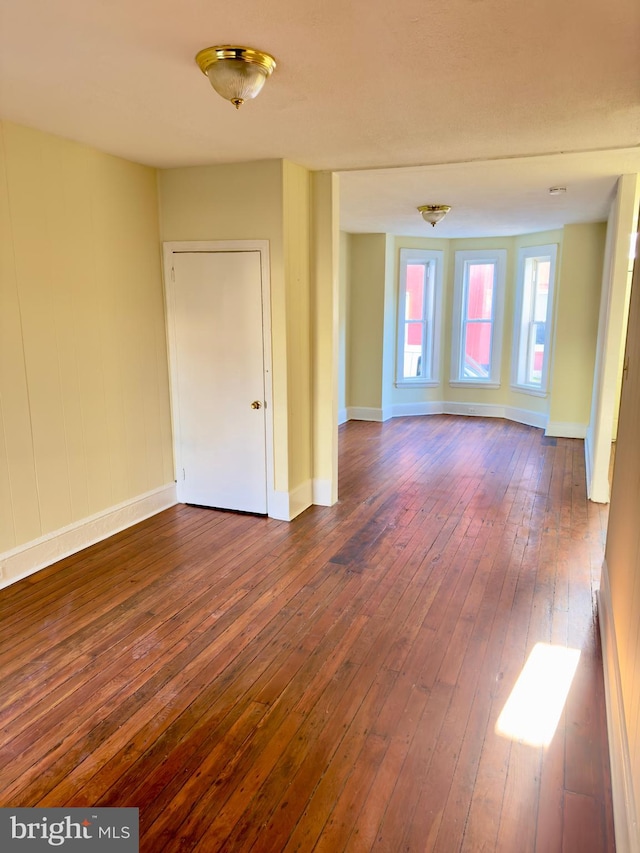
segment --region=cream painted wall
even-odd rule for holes
[[[350,254],[351,236],[345,232],[340,232],[339,255],[338,338],[338,411],[339,423],[344,422],[347,418],[347,401],[349,394],[348,376],[349,372],[348,355],[348,332],[350,321],[349,273],[351,264]]]
[[[31,129],[3,122],[0,126],[0,488],[0,551],[9,550],[173,482],[173,471],[155,171]]]
[[[339,177],[327,172],[314,172],[312,177],[312,283],[313,405],[313,504],[333,505],[338,499],[338,355],[340,343],[339,318],[339,249],[340,245],[339,222]]]
[[[640,443],[638,439],[638,425],[640,421],[640,265],[636,264],[632,290],[627,341],[628,373],[623,384],[616,455],[610,507],[606,551],[606,566],[610,591],[610,605],[615,629],[615,648],[605,648],[605,659],[614,661],[606,670],[609,681],[608,687],[615,706],[616,688],[614,673],[618,670],[624,713],[616,720],[610,720],[610,732],[614,733],[612,740],[612,768],[627,764],[631,772],[630,779],[616,787],[616,778],[623,778],[625,774],[614,774],[614,796],[619,797],[613,808],[622,808],[626,793],[626,808],[630,834],[635,843],[634,847],[621,845],[619,849],[639,849],[636,826],[632,826],[633,818],[640,815],[640,526]],[[616,722],[624,732],[619,743],[615,736]],[[616,820],[617,841],[622,839],[622,828]]]
[[[458,239],[410,238],[376,234],[346,235],[343,240],[350,254],[347,289],[350,313],[347,341],[349,383],[345,401],[348,409],[367,408],[378,410],[383,418],[416,407],[443,404],[445,409],[464,412],[467,407],[494,412],[504,411],[527,422],[543,425],[548,421],[552,434],[584,435],[591,396],[592,373],[595,354],[595,335],[599,306],[599,278],[601,274],[605,228],[603,222],[569,226],[565,229],[504,238]],[[507,260],[501,366],[501,385],[498,389],[453,387],[449,385],[453,323],[453,299],[456,251],[491,248],[507,250]],[[441,342],[441,383],[438,387],[420,388],[395,387],[399,255],[402,248],[438,249],[444,252],[443,320]],[[518,253],[521,248],[552,243],[559,246],[556,273],[554,324],[555,332],[551,347],[550,389],[546,396],[530,394],[511,387],[514,318]],[[563,248],[568,233],[568,250]]]
[[[274,467],[275,489],[284,492],[289,491],[289,469],[287,342],[287,297],[284,262],[283,177],[283,161],[264,161],[249,163],[172,169],[159,171],[160,204],[160,231],[162,241],[268,239],[270,247],[272,350],[274,418]]]
[[[387,237],[383,234],[357,234],[350,237],[348,364],[349,407],[382,410],[382,395],[385,289],[385,276],[387,261]]]
[[[588,223],[564,226],[562,256],[559,266],[558,285],[554,326],[554,351],[552,363],[549,421],[556,424],[571,423],[583,425],[585,432],[589,422],[597,339],[598,321],[606,228],[606,223]]]
[[[283,160],[282,166],[283,174],[283,249],[286,302],[287,379],[289,491],[312,480],[312,378],[311,355],[310,231],[311,201],[310,173],[301,167]]]
[[[605,503],[609,501],[609,472],[612,442],[616,437],[622,375],[622,367],[631,282],[629,252],[631,235],[637,228],[640,181],[637,174],[621,176],[618,180],[615,197],[611,206],[607,227],[605,247],[592,401],[586,448],[588,494],[592,500]]]
[[[314,386],[313,371],[314,341],[320,343],[324,354],[329,338],[333,347],[333,289],[324,292],[322,319],[312,314],[317,294],[314,283],[324,260],[316,264],[313,227],[317,224],[333,233],[335,203],[323,180],[302,167],[286,161],[265,161],[261,162],[162,170],[159,176],[162,241],[267,239],[270,250],[275,490],[290,497],[292,516],[312,503],[314,479],[337,480],[333,462],[333,424],[329,434],[319,425],[326,408],[326,387]],[[314,470],[314,430],[317,449],[327,454],[319,463],[324,473],[316,478]],[[327,489],[337,489],[337,483],[331,482]],[[332,237],[325,240],[325,248],[331,244]],[[333,257],[328,265],[333,270]]]
[[[425,403],[450,403],[460,406],[484,404],[532,413],[532,417],[546,417],[550,403],[550,394],[543,398],[510,388],[517,258],[519,248],[552,243],[562,246],[562,230],[556,230],[510,238],[491,238],[460,240],[406,237],[386,238],[383,252],[382,235],[344,235],[343,242],[349,252],[354,245],[365,247],[368,237],[377,244],[380,258],[384,257],[385,271],[384,310],[382,349],[382,385],[380,393],[380,405],[385,417],[391,416],[394,409]],[[450,387],[453,296],[456,251],[502,247],[508,252],[503,329],[501,382],[500,389]],[[441,374],[443,381],[436,387],[418,388],[396,387],[396,326],[400,251],[404,248],[443,250],[443,320],[441,340]],[[351,261],[349,268],[351,275],[347,292],[351,300],[355,287],[356,299],[368,298],[379,289],[379,272],[371,267],[371,252],[366,247],[364,263]],[[357,402],[350,389],[346,397],[347,406],[375,406],[376,392],[372,386],[373,376],[370,371],[359,372],[353,367],[349,372],[362,392],[365,382],[369,383],[367,394],[368,404]],[[359,327],[352,319],[348,327],[358,329],[358,344],[354,351],[356,359],[359,353],[368,352],[370,359],[381,355],[367,336],[372,324],[364,321]],[[371,282],[378,280],[378,287],[372,290]],[[375,306],[369,305],[368,310],[374,310]]]

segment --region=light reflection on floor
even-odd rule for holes
[[[532,746],[547,746],[551,743],[563,710],[580,658],[580,650],[542,643],[536,643],[498,719],[495,729],[496,733]]]

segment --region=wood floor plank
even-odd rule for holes
[[[340,501],[333,507],[312,507],[291,523],[178,505],[0,591],[0,805],[136,806],[140,809],[141,849],[148,853],[309,851],[500,851],[530,853],[614,850],[601,652],[594,605],[606,529],[606,509],[586,500],[583,442],[545,437],[540,430],[500,420],[443,416],[340,426]],[[531,747],[495,732],[497,717],[536,642],[580,649],[581,662],[551,746]]]

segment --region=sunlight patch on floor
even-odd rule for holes
[[[542,643],[538,643],[534,647],[498,719],[495,729],[496,733],[532,746],[547,746],[551,743],[563,710],[580,658],[580,650]]]

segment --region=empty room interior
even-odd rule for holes
[[[313,2],[224,5],[24,0],[0,8],[0,810],[85,810],[87,832],[110,809],[138,809],[134,835],[145,853],[236,851],[501,851],[505,853],[640,853],[640,275],[634,262],[640,200],[640,6],[633,0],[545,3]],[[1,849],[20,850],[18,837],[1,835]]]

